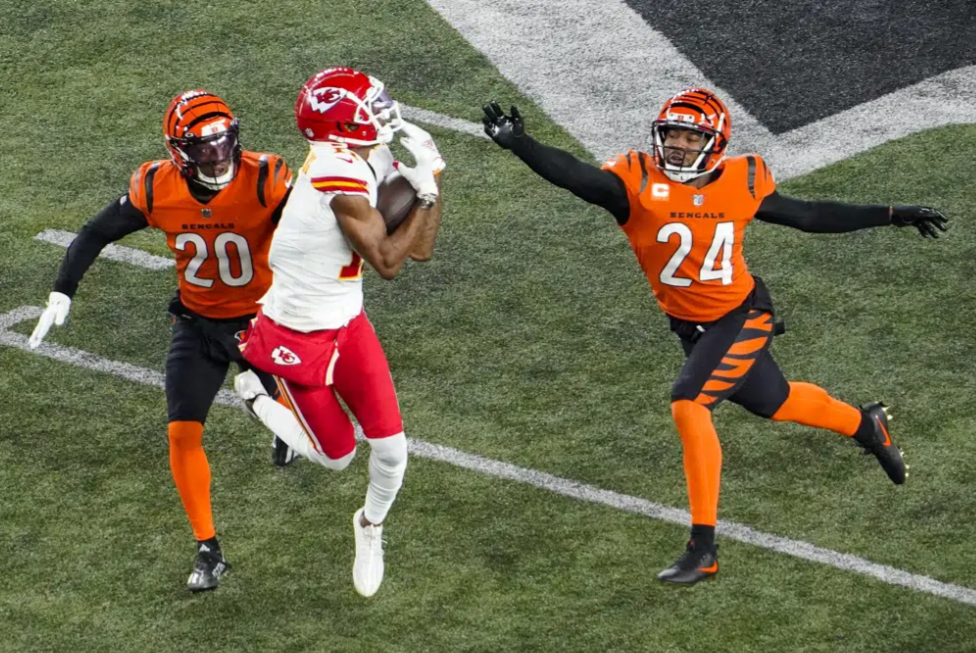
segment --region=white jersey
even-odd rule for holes
[[[270,246],[269,261],[274,276],[271,287],[262,300],[264,314],[279,324],[301,332],[340,328],[361,312],[363,304],[362,278],[363,260],[349,245],[330,206],[332,198],[338,193],[366,197],[372,206],[376,207],[378,182],[393,171],[393,155],[386,145],[377,146],[370,153],[369,162],[348,149],[327,144],[316,143],[295,182]]]

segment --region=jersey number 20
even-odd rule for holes
[[[219,279],[227,286],[236,287],[245,286],[252,280],[254,273],[248,242],[242,235],[224,231],[214,239],[214,253],[217,259]],[[184,251],[188,243],[194,247],[195,255],[184,271],[184,277],[187,282],[200,287],[211,288],[215,280],[198,277],[197,273],[210,255],[206,241],[200,234],[191,232],[177,235],[175,242],[176,249]],[[230,254],[227,247],[233,243],[239,262],[240,275],[235,276],[231,267]]]
[[[732,283],[733,273],[731,260],[735,235],[734,223],[730,222],[717,223],[713,240],[704,260],[697,280],[702,282],[720,280],[724,286]],[[684,287],[692,285],[693,279],[674,276],[682,263],[691,251],[693,244],[693,235],[691,229],[684,223],[670,223],[663,226],[657,234],[657,242],[668,243],[674,234],[680,237],[680,245],[660,274],[660,281],[666,285]],[[716,268],[716,261],[721,254],[721,264]]]

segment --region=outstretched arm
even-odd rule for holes
[[[105,246],[120,239],[129,234],[150,226],[145,215],[129,201],[128,196],[124,195],[106,206],[83,226],[69,247],[62,261],[54,287],[55,292],[61,293],[69,297],[73,297],[81,280]]]
[[[915,226],[924,237],[938,237],[938,231],[947,231],[947,220],[943,214],[929,207],[913,206],[863,205],[826,201],[807,201],[785,196],[774,191],[762,201],[755,217],[762,221],[792,227],[806,232],[821,233],[841,233],[881,226]]]
[[[523,120],[517,108],[511,106],[511,116],[506,116],[496,101],[483,106],[485,131],[499,146],[510,150],[539,175],[554,185],[568,190],[584,201],[602,207],[611,213],[620,224],[625,224],[630,212],[629,200],[623,180],[615,174],[583,161],[566,151],[540,143],[525,133]]]
[[[46,307],[29,339],[30,347],[37,348],[53,325],[63,325],[69,312],[72,299],[83,276],[106,245],[149,225],[145,215],[131,203],[127,194],[110,203],[84,225],[65,253],[54,286],[54,291],[50,293]]]

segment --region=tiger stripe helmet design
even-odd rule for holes
[[[173,160],[185,178],[198,183],[213,190],[219,190],[227,186],[235,177],[239,168],[242,151],[239,141],[239,122],[225,102],[213,93],[205,90],[192,90],[173,98],[164,116],[163,123],[164,140]]]
[[[725,104],[712,92],[701,88],[688,88],[671,97],[663,106],[652,126],[655,165],[671,180],[683,183],[713,171],[723,160],[731,135],[731,120]],[[668,164],[664,146],[667,130],[676,128],[700,131],[704,137],[703,144],[691,166]]]

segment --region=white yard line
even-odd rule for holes
[[[646,516],[656,520],[687,526],[691,517],[686,511],[548,474],[412,438],[409,452],[418,457],[444,462],[490,476],[514,481],[580,500]],[[900,586],[970,605],[976,606],[976,591],[884,565],[877,564],[863,558],[819,547],[809,543],[761,532],[745,525],[723,520],[719,522],[718,533],[723,537],[805,560],[868,576],[890,585]],[[0,344],[91,370],[109,374],[145,385],[164,388],[164,377],[160,372],[105,359],[85,351],[46,342],[36,349],[30,349],[27,336],[10,331],[15,324],[38,317],[43,310],[39,307],[25,306],[0,316]],[[222,389],[215,402],[225,406],[240,406],[236,394]]]
[[[484,132],[482,124],[448,116],[424,109],[401,105],[401,113],[407,120],[425,123],[456,131],[488,140],[488,136]],[[480,107],[471,107],[476,114],[481,112]]]
[[[733,129],[732,152],[759,152],[767,161],[778,180],[799,176],[894,139],[937,126],[976,122],[976,65],[951,71],[786,133],[775,136],[737,103],[732,95],[712,83],[659,32],[652,28],[622,0],[561,0],[557,10],[549,0],[428,0],[429,4],[556,122],[565,127],[598,161],[631,149],[650,149],[649,126],[663,102],[680,89],[690,86],[706,86],[721,96],[730,108]],[[507,108],[510,98],[495,98]]]
[[[161,270],[175,267],[175,261],[171,258],[151,254],[135,248],[110,244],[102,250],[100,257],[116,261],[123,262],[154,270]],[[49,243],[64,247],[68,247],[77,234],[67,231],[47,229],[33,237],[36,240]]]

